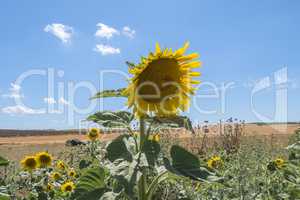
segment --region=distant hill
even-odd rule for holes
[[[85,130],[72,129],[68,130],[55,130],[51,129],[43,130],[24,130],[6,129],[0,129],[0,137],[8,137],[23,136],[27,136],[44,135],[57,135],[74,134],[82,134],[86,132]]]

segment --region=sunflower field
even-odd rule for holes
[[[185,54],[190,43],[185,43],[183,47],[174,51],[170,48],[163,49],[157,44],[154,52],[149,53],[148,57],[141,57],[140,63],[136,64],[128,63],[129,71],[132,76],[127,87],[116,90],[108,90],[99,92],[94,98],[126,98],[129,111],[100,111],[87,118],[106,129],[122,128],[123,132],[120,136],[108,142],[103,142],[101,138],[103,131],[98,128],[92,128],[87,131],[88,142],[75,147],[67,154],[62,152],[62,156],[55,156],[47,152],[37,152],[33,155],[26,155],[18,165],[0,156],[0,200],[18,199],[29,200],[161,200],[228,200],[232,199],[241,200],[285,200],[295,200],[300,199],[300,130],[296,132],[288,147],[271,151],[268,146],[258,141],[245,141],[237,137],[230,140],[230,132],[221,145],[211,145],[204,150],[184,143],[172,135],[172,131],[179,127],[183,127],[193,135],[194,130],[189,119],[180,115],[180,111],[185,111],[189,108],[191,96],[195,94],[195,86],[201,82],[196,79],[201,74],[193,69],[201,66],[198,53]],[[201,137],[194,137],[195,141]]]

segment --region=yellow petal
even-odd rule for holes
[[[157,41],[156,46],[156,54],[160,54],[161,53],[161,49],[159,43]]]
[[[200,76],[202,74],[199,72],[190,72],[189,75],[192,76],[197,77],[195,76]]]
[[[201,66],[201,62],[199,61],[195,61],[187,63],[181,65],[182,68],[196,68]]]
[[[197,53],[193,53],[185,56],[182,56],[177,58],[177,61],[182,62],[189,61],[187,60],[192,60],[198,58],[199,58],[199,54]]]
[[[188,47],[189,47],[189,42],[186,42],[183,47],[179,49],[174,53],[175,55],[173,56],[178,57],[183,56],[183,55]]]

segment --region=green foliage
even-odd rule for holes
[[[0,186],[0,200],[10,200],[10,196],[9,195],[6,187],[4,186]]]
[[[175,145],[173,146],[172,146],[170,154],[172,159],[172,163],[166,158],[164,158],[165,167],[171,172],[175,174],[193,179],[193,180],[209,182],[212,181],[220,181],[223,179],[215,175],[215,173],[211,172],[205,167],[200,165],[200,162],[198,158],[180,146]]]
[[[161,149],[159,143],[155,141],[151,140],[146,140],[144,146],[144,150],[148,164],[151,166],[155,166],[156,163],[157,165],[157,160],[158,160]]]
[[[86,170],[77,182],[75,191],[73,195],[76,200],[98,200],[108,189],[106,188],[105,181],[105,171],[104,169],[100,167],[95,167],[97,168],[93,168]]]
[[[125,88],[120,88],[122,89],[110,90],[106,90],[99,92],[93,97],[91,99],[103,98],[114,97],[126,97],[128,96],[124,95],[124,92]]]
[[[9,161],[1,156],[0,157],[0,166],[8,166],[9,165]]]
[[[169,200],[219,199],[270,200],[295,200],[300,199],[300,186],[299,143],[300,139],[298,131],[295,135],[292,144],[287,148],[282,149],[272,144],[272,149],[268,149],[265,141],[259,140],[250,141],[248,136],[234,153],[229,153],[219,148],[215,140],[213,149],[200,154],[197,148],[204,138],[194,135],[189,142],[180,137],[177,144],[176,139],[172,133],[166,135],[162,134],[159,142],[146,137],[154,135],[156,129],[149,126],[158,126],[166,121],[155,122],[147,121],[144,135],[130,131],[105,144],[101,140],[90,142],[83,146],[71,148],[68,154],[64,153],[65,158],[61,159],[69,166],[64,170],[60,170],[61,178],[55,181],[51,179],[51,173],[57,170],[54,165],[46,169],[37,169],[30,173],[22,170],[11,177],[4,178],[0,177],[0,200],[15,199],[50,200],[141,200],[158,200],[162,199]],[[69,193],[61,191],[61,185],[70,180],[76,185],[75,191]],[[219,156],[222,160],[223,166],[208,168],[208,160],[215,156]],[[71,168],[75,169],[79,177],[69,177],[68,172]],[[275,160],[280,157],[285,163],[281,166],[277,166]],[[50,192],[45,189],[47,183],[53,184],[53,188]],[[143,136],[144,138],[143,146],[139,144]],[[92,148],[93,154],[88,150]],[[4,172],[7,168],[1,168]],[[170,121],[165,124],[171,124]]]
[[[132,113],[124,111],[113,112],[111,111],[104,111],[102,112],[98,112],[94,114],[89,116],[87,119],[88,121],[92,121],[101,125],[104,127],[111,128],[127,128],[134,119],[134,115]]]
[[[180,116],[164,117],[158,117],[154,116],[156,117],[147,117],[145,120],[149,123],[154,127],[163,128],[168,128],[177,127],[184,128],[187,130],[193,132],[191,133],[195,133],[194,129],[193,129],[191,121],[188,117],[184,116]]]
[[[124,190],[125,194],[130,197],[134,198],[135,194],[134,188],[141,177],[143,168],[148,167],[148,164],[146,156],[144,153],[136,151],[136,144],[133,137],[126,135],[122,135],[117,138],[108,144],[106,148],[106,158],[111,162],[107,166],[110,170],[112,176]]]

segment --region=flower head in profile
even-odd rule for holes
[[[73,182],[72,181],[69,181],[65,182],[65,183],[61,185],[61,191],[64,192],[73,192],[73,191],[75,188],[75,186]]]
[[[66,165],[63,161],[59,160],[56,164],[56,167],[61,170],[65,170],[67,166]]]
[[[222,157],[216,156],[214,156],[210,158],[207,162],[207,166],[212,169],[217,169],[223,166],[223,162],[221,158]]]
[[[41,168],[52,166],[51,165],[53,159],[51,155],[47,152],[40,152],[35,155],[37,156],[35,156],[38,163],[38,166]]]
[[[179,110],[184,111],[189,107],[190,99],[190,95],[194,94],[195,89],[193,85],[201,83],[198,81],[193,79],[193,77],[201,76],[199,72],[193,72],[192,69],[195,68],[200,67],[201,63],[196,59],[200,56],[196,53],[185,55],[185,53],[190,43],[185,43],[183,47],[175,51],[170,48],[161,49],[160,45],[157,42],[155,52],[149,54],[148,57],[142,57],[140,63],[130,67],[129,71],[134,77],[130,79],[130,83],[123,93],[124,95],[128,96],[128,106],[134,108],[135,115],[139,118],[148,114],[154,114],[161,117],[174,115],[178,114]]]
[[[56,181],[60,179],[61,178],[61,174],[58,172],[52,172],[51,174],[51,178]]]
[[[38,164],[38,163],[35,156],[27,156],[22,160],[20,161],[22,162],[20,162],[24,170],[32,171],[33,170],[37,168]]]
[[[100,130],[97,128],[91,128],[87,134],[87,137],[92,141],[94,141],[100,137]]]

